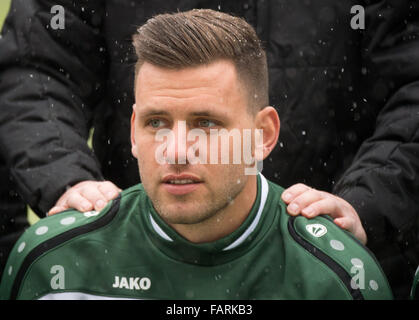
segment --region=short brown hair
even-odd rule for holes
[[[268,76],[266,54],[256,33],[252,26],[242,19],[228,14],[208,9],[195,9],[185,12],[179,12],[171,14],[160,14],[148,20],[145,24],[138,28],[137,32],[133,37],[133,43],[138,59],[136,66],[136,75],[144,62],[168,69],[179,69],[208,64],[221,59],[226,59],[233,62],[239,77],[248,92],[250,110],[256,112],[269,104],[268,85]]]

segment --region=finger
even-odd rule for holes
[[[84,212],[92,210],[94,208],[94,204],[84,197],[78,192],[71,192],[73,193],[69,193],[66,199],[66,206],[69,208],[73,208],[81,212]]]
[[[93,206],[95,210],[99,211],[105,207],[108,201],[108,200],[100,191],[98,187],[98,184],[92,184],[83,188],[80,193],[82,197],[83,197],[90,202]]]
[[[47,216],[50,216],[66,210],[69,208],[62,206],[55,206],[49,210],[47,214]]]
[[[334,221],[335,224],[339,226],[339,227],[348,231],[352,233],[359,241],[365,245],[366,245],[367,241],[367,236],[365,231],[360,221],[347,216],[343,216],[345,217],[336,218]]]
[[[109,181],[106,181],[98,183],[98,188],[102,194],[107,200],[111,200],[116,198],[121,191],[121,189],[116,186],[116,185]]]
[[[74,190],[70,189],[64,193],[57,201],[55,205],[55,207],[67,207],[67,201],[69,196],[73,191]]]
[[[316,202],[323,199],[323,197],[322,193],[314,189],[310,189],[298,195],[289,205],[288,204],[287,210],[290,214],[295,215],[300,213],[301,211],[315,202]]]
[[[341,217],[334,219],[334,223],[341,228],[347,230],[347,231],[351,231],[353,228],[351,220],[347,217]]]
[[[304,216],[308,218],[312,218],[321,214],[329,214],[332,218],[336,218],[344,216],[343,215],[342,210],[339,206],[336,199],[333,197],[327,197],[312,203],[301,211],[301,212]]]
[[[290,187],[285,190],[284,191],[281,196],[282,200],[287,204],[291,202],[298,196],[302,193],[310,189],[312,189],[311,188],[303,184],[299,183],[300,184],[296,184]]]

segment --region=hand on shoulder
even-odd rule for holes
[[[73,208],[81,212],[84,212],[94,210],[99,211],[104,208],[109,201],[116,198],[122,190],[110,181],[84,181],[75,185],[69,189],[59,198],[54,207],[50,209],[47,215],[50,216],[68,209]]]
[[[287,210],[289,214],[295,216],[300,214],[308,218],[312,218],[322,214],[330,215],[334,219],[334,223],[343,229],[347,230],[350,232],[365,245],[367,242],[367,236],[356,211],[348,202],[341,198],[330,193],[314,189],[306,185],[300,183],[292,186],[287,189],[282,193],[281,198],[287,205]]]

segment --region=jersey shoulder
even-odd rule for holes
[[[36,260],[40,256],[48,253],[48,251],[78,236],[95,230],[108,224],[116,215],[119,210],[121,199],[121,194],[117,198],[109,202],[107,206],[100,211],[91,211],[83,213],[75,210],[68,210],[49,217],[43,218],[26,230],[18,240],[11,251],[4,271],[0,285],[0,300],[16,299],[19,291],[20,285],[27,271]]]
[[[26,230],[22,236],[18,239],[9,256],[0,286],[0,299],[15,299],[19,298],[19,291],[22,287],[24,283],[26,274],[35,266],[40,267],[36,264],[39,257],[45,257],[59,247],[70,245],[81,236],[86,237],[94,237],[101,228],[106,229],[113,225],[117,226],[120,219],[126,219],[129,215],[131,210],[136,209],[139,201],[143,201],[146,196],[141,183],[122,191],[118,197],[107,204],[107,206],[100,211],[91,211],[83,213],[75,210],[68,210],[49,217],[43,218]]]
[[[325,264],[333,272],[337,274],[351,295],[353,299],[393,299],[392,293],[386,277],[374,255],[350,233],[340,228],[327,216],[319,216],[312,219],[308,219],[302,216],[288,217],[287,227],[290,237],[300,246]]]
[[[410,299],[413,300],[419,300],[419,265],[415,273],[414,278],[411,289],[410,295]]]

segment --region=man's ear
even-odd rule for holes
[[[272,106],[267,106],[261,110],[257,113],[255,123],[257,128],[261,133],[263,140],[259,138],[259,144],[258,142],[258,138],[256,138],[255,157],[257,161],[261,161],[265,159],[271,152],[274,148],[277,143],[279,135],[280,127],[280,120],[277,111]]]
[[[135,115],[136,104],[134,104],[132,108],[131,125],[131,149],[132,155],[136,158],[138,157],[136,145],[135,134],[135,129],[136,113]]]

